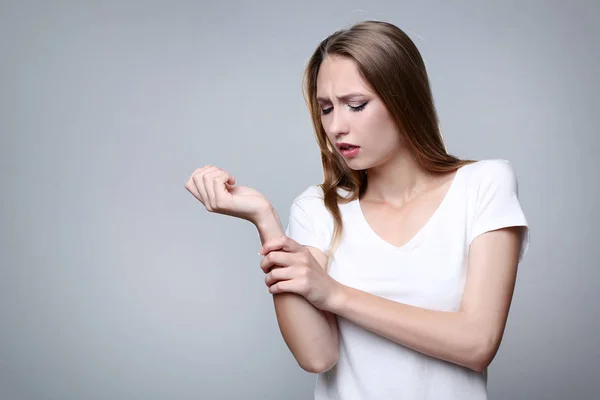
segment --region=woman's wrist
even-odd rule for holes
[[[283,236],[285,233],[280,221],[280,219],[275,209],[271,207],[270,209],[266,210],[260,214],[256,216],[252,222],[258,229],[262,245],[265,241],[276,237]]]

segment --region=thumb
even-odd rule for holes
[[[227,172],[223,171],[216,177],[215,177],[213,181],[214,185],[214,192],[217,202],[223,202],[231,197],[231,193],[229,191],[227,187],[227,182],[231,181],[231,176]]]
[[[264,243],[259,252],[260,255],[265,255],[272,251],[280,250],[286,252],[297,252],[301,251],[304,247],[295,241],[288,237],[284,235],[285,236],[278,237]]]

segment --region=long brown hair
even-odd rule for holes
[[[350,169],[328,140],[321,122],[321,109],[317,101],[317,78],[320,66],[327,55],[337,55],[354,60],[361,76],[382,100],[395,122],[399,131],[412,151],[415,158],[426,170],[433,172],[451,172],[473,161],[460,159],[448,153],[443,142],[429,81],[424,62],[415,44],[404,31],[390,23],[379,21],[363,21],[347,29],[338,30],[321,42],[307,63],[303,78],[303,93],[309,109],[320,149],[325,181],[319,185],[323,191],[325,205],[333,217],[335,223],[332,243],[327,253],[328,263],[339,243],[343,228],[338,202],[346,203],[357,199],[365,192],[367,185],[366,171],[357,171]],[[350,194],[341,196],[337,189],[343,189]]]

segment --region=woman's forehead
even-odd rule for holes
[[[317,97],[324,99],[331,97],[344,97],[355,96],[361,94],[371,94],[372,92],[369,87],[360,74],[358,69],[354,61],[348,58],[336,56],[329,56],[321,64],[317,78]]]

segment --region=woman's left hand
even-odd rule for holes
[[[332,307],[332,302],[338,300],[341,290],[341,284],[329,276],[325,270],[313,256],[307,248],[286,236],[282,236],[273,240],[265,242],[259,254],[265,255],[260,264],[262,269],[266,273],[265,282],[269,288],[269,293],[274,294],[288,292],[296,293],[304,297],[317,308],[328,311]]]

